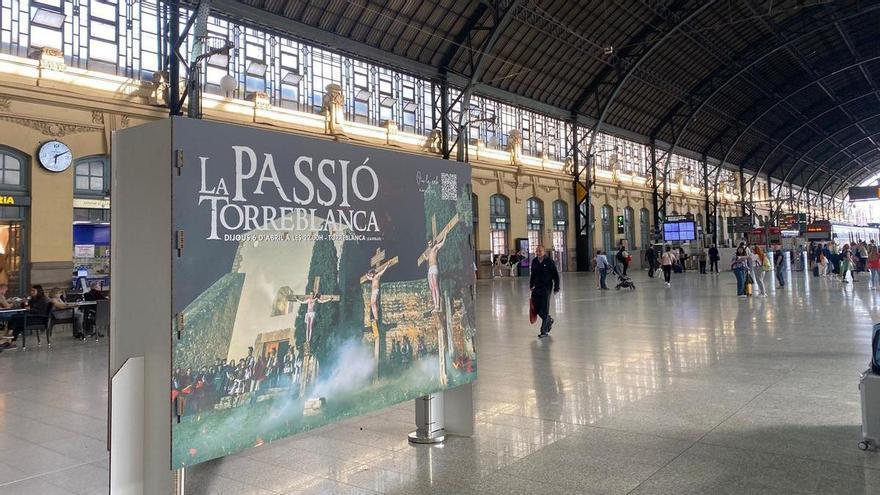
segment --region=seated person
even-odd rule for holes
[[[12,308],[12,304],[6,300],[6,294],[8,290],[8,285],[6,284],[0,283],[0,309],[8,309]],[[9,342],[12,338],[10,329],[6,328],[2,335],[0,335],[0,351],[11,346]]]
[[[83,297],[85,301],[90,301],[103,300],[107,299],[106,295],[101,291],[99,282],[95,281],[89,283],[89,291],[85,293]]]
[[[98,281],[89,282],[89,291],[82,296],[85,301],[107,300],[107,296],[100,289],[101,285]],[[96,314],[96,306],[88,306],[83,309],[85,323],[84,330],[88,330],[88,334],[94,334],[94,329]]]
[[[62,298],[63,291],[58,288],[50,289],[49,299],[53,307],[52,316],[57,319],[73,319],[73,337],[80,339],[84,338],[83,331],[83,313],[74,305],[66,303]]]
[[[47,298],[41,285],[37,284],[31,287],[30,292],[30,297],[21,306],[27,309],[27,316],[39,316],[44,317],[48,316],[50,305],[49,299]],[[25,319],[25,315],[16,315],[10,320],[9,325],[13,333],[13,341],[17,340],[18,336],[24,331]]]
[[[8,302],[6,298],[6,295],[8,291],[8,285],[6,284],[0,283],[0,309],[12,309],[12,303]]]

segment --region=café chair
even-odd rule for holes
[[[110,320],[110,301],[105,299],[103,300],[97,300],[95,310],[94,333],[95,341],[98,341],[99,338],[109,334]]]
[[[39,347],[41,345],[40,332],[44,332],[46,336],[47,346],[51,348],[51,337],[50,326],[51,316],[53,309],[53,305],[49,304],[47,307],[47,312],[43,315],[37,315],[31,313],[27,315],[26,324],[23,330],[23,333],[29,333],[36,336]],[[22,350],[26,350],[24,338],[22,334]]]

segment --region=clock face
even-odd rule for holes
[[[53,172],[61,172],[70,167],[73,159],[72,153],[69,147],[65,144],[57,140],[53,140],[45,143],[40,147],[38,155],[40,164],[46,169]]]

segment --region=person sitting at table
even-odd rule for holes
[[[42,286],[37,283],[30,288],[30,296],[26,301],[22,303],[22,307],[27,309],[27,316],[47,316],[49,311],[50,301],[46,296]],[[25,320],[26,316],[17,314],[10,319],[9,326],[12,330],[13,334],[13,342],[15,342],[20,334],[24,331]]]
[[[0,309],[8,309],[12,308],[12,304],[6,300],[6,296],[8,289],[8,285],[0,282]],[[4,330],[3,335],[0,335],[0,352],[5,348],[11,347],[9,340],[12,340],[11,329],[7,327]]]
[[[53,309],[52,314],[53,318],[64,320],[68,319],[73,320],[73,337],[79,339],[84,339],[83,328],[83,313],[73,304],[69,304],[62,299],[63,291],[58,288],[50,289],[49,298]]]
[[[8,285],[6,284],[0,283],[0,309],[12,309],[12,304],[6,299],[6,295],[8,291]]]
[[[106,295],[101,291],[99,282],[95,281],[89,283],[89,291],[82,296],[85,301],[92,301],[103,300],[107,299]]]
[[[83,327],[84,331],[87,330],[90,335],[95,333],[96,306],[88,306],[83,308],[84,320],[85,323]],[[88,301],[106,300],[107,298],[105,294],[100,289],[101,284],[97,281],[91,281],[89,285],[90,290],[83,295],[83,300]]]

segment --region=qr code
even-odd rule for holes
[[[441,173],[441,199],[454,201],[458,199],[457,188],[457,174]]]

